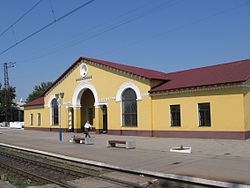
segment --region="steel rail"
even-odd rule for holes
[[[27,177],[33,179],[42,181],[41,180],[43,181],[41,182],[51,183],[67,188],[77,188],[77,187],[70,185],[65,181],[58,181],[39,175],[37,175],[26,170],[18,168],[12,165],[6,164],[1,161],[0,160],[0,165],[1,167],[11,171],[17,172],[16,173],[23,177]]]
[[[97,173],[91,172],[92,171],[84,172],[82,171],[60,166],[54,164],[48,163],[38,160],[31,159],[24,157],[7,153],[0,150],[0,153],[9,157],[14,158],[17,160],[20,160],[24,162],[28,163],[45,168],[50,169],[56,170],[57,171],[66,173],[79,178],[85,177],[87,176],[106,181],[121,185],[123,185],[126,187],[131,187],[138,188],[145,187],[145,184],[141,185],[140,184],[127,181],[110,177],[104,176]],[[58,185],[66,187],[69,186],[69,188],[75,188],[75,187],[66,183],[66,181],[62,183],[54,180],[50,180],[49,178],[44,177],[44,180]],[[13,152],[14,151],[12,147],[9,151]],[[16,150],[19,151],[21,150]]]

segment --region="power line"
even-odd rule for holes
[[[244,7],[249,2],[238,5],[240,6],[233,7],[216,12],[215,13],[199,19],[193,21],[185,24],[183,24],[174,28],[169,29],[160,33],[152,35],[149,37],[142,39],[134,41],[126,45],[124,45],[120,47],[110,51],[106,52],[99,53],[99,55],[105,54],[106,53],[111,54],[116,52],[114,51],[118,51],[122,49],[127,48],[133,45],[137,45],[142,43],[146,41],[153,40],[156,38],[159,38],[165,36],[166,34],[178,31],[191,26],[201,23],[212,18],[228,12],[231,11]]]
[[[26,37],[18,41],[14,44],[10,46],[6,49],[0,52],[0,56],[1,55],[5,53],[11,49],[22,43],[28,39],[34,36],[44,30],[51,26],[57,22],[60,21],[65,18],[77,11],[91,3],[95,1],[96,0],[91,0],[74,9],[55,20],[44,26],[36,31],[32,33]]]
[[[12,24],[7,28],[0,34],[0,37],[3,35],[10,29],[20,21],[29,13],[39,4],[44,0],[40,0],[36,3],[28,10],[19,18]]]
[[[148,10],[140,15],[134,16],[136,17],[132,17],[125,19],[124,19],[119,22],[112,25],[108,26],[98,33],[93,34],[87,38],[79,40],[72,44],[70,45],[73,46],[83,42],[87,41],[93,38],[95,38],[103,34],[121,27],[121,26],[126,25],[140,19],[149,15],[155,12],[159,13],[159,10],[164,10],[166,7],[165,7],[163,6],[166,2],[159,4],[155,7],[154,7],[149,10]],[[176,3],[176,2],[172,4],[171,3],[177,0],[169,0],[170,1],[166,1],[170,4],[167,6],[167,9],[168,8],[175,5]]]
[[[183,24],[178,26],[159,33],[157,34],[152,35],[146,38],[139,40],[137,40],[126,45],[124,45],[111,51],[107,51],[110,53],[114,53],[116,51],[126,48],[130,46],[139,44],[149,40],[152,40],[156,38],[162,37],[169,33],[175,32],[191,26],[194,25],[201,23],[212,18],[236,9],[243,7],[246,3],[243,3],[238,6],[225,9],[219,11],[212,14],[196,20],[194,20],[188,23]],[[107,32],[115,29],[122,26],[134,21],[145,16],[149,14],[148,12],[141,15],[134,17],[135,18],[124,19],[119,22],[115,24],[111,24],[98,33],[93,34],[87,38],[81,40],[76,42],[73,44],[53,50],[52,52],[42,54],[36,57],[26,59],[25,62],[37,59],[40,59],[51,54],[53,54],[64,49],[69,48],[76,45],[76,44],[81,43],[96,37]],[[98,54],[104,54],[104,52],[102,52]],[[123,17],[124,15],[120,16],[118,17]],[[169,6],[173,6],[173,3],[172,5]]]
[[[157,12],[157,14],[160,10],[164,10],[165,8],[169,8],[177,4],[176,0],[169,0],[166,2],[164,2],[157,5],[147,10],[136,16],[128,17],[118,21],[115,20],[115,22],[110,24],[108,24],[104,27],[102,28],[98,31],[94,33],[92,32],[90,32],[91,35],[82,39],[78,40],[70,40],[71,44],[61,46],[66,43],[59,44],[59,48],[55,48],[52,52],[46,53],[34,58],[28,59],[29,62],[29,60],[38,59],[44,56],[46,56],[55,53],[64,49],[73,47],[74,46],[92,39],[97,37],[108,32],[116,29],[135,21],[147,16],[153,13]],[[135,9],[131,10],[126,13],[119,16],[118,17],[118,18],[123,17],[128,14],[132,12],[135,12],[137,9],[144,8],[146,4],[142,6]],[[98,26],[95,26],[91,28],[88,30],[96,29],[94,28],[98,28]],[[167,3],[168,6],[166,7],[163,6]],[[27,63],[27,60],[25,60],[26,61]]]

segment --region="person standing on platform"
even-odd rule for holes
[[[84,126],[84,132],[85,130],[84,134],[85,132],[85,138],[88,137],[90,138],[91,137],[89,133],[90,130],[92,126],[91,125],[89,122],[90,121],[87,121]]]

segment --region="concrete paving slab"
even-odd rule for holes
[[[0,188],[15,188],[15,186],[11,185],[9,182],[0,180]]]
[[[72,181],[71,182],[73,186],[81,188],[109,188],[113,187],[111,188],[124,188],[124,186],[119,185],[115,185],[109,182],[104,182],[101,180],[99,180],[95,178],[89,177],[85,177],[87,178],[83,178]]]
[[[227,182],[233,182],[245,184],[250,184],[250,140],[227,140],[205,139],[162,138],[148,137],[119,136],[109,135],[92,135],[94,141],[94,145],[85,145],[72,143],[68,142],[74,133],[63,133],[63,142],[59,144],[59,134],[55,132],[48,132],[21,130],[2,129],[2,133],[0,137],[0,142],[44,151],[50,152],[82,159],[94,161],[139,171],[149,171],[158,174],[166,174],[185,175],[212,180]],[[106,140],[132,140],[136,142],[136,148],[132,150],[128,150],[124,148],[106,148]],[[192,154],[173,153],[169,151],[172,146],[192,146]]]

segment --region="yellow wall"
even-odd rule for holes
[[[226,90],[225,89],[218,91],[214,90],[214,91],[193,92],[185,94],[170,94],[165,96],[157,97],[153,97],[153,117],[154,119],[153,124],[154,130],[168,130],[175,131],[179,130],[186,131],[244,131],[244,119],[243,94],[237,94],[241,92],[238,90]],[[199,127],[198,116],[198,103],[206,103],[210,103],[211,127]],[[170,127],[170,111],[169,109],[170,105],[174,105],[176,104],[180,104],[181,112],[181,127]]]
[[[244,94],[242,89],[221,89],[202,91],[195,91],[187,93],[177,94],[170,94],[162,96],[155,96],[151,97],[147,95],[151,85],[156,84],[145,79],[141,79],[113,70],[108,70],[104,67],[100,68],[88,63],[88,75],[93,77],[89,80],[76,81],[77,78],[81,78],[79,65],[63,80],[56,85],[45,97],[45,105],[44,109],[25,109],[25,126],[29,128],[29,115],[32,111],[34,115],[34,127],[36,127],[36,115],[39,111],[42,116],[42,125],[39,127],[50,128],[57,128],[61,125],[50,125],[50,109],[48,106],[48,102],[53,95],[60,92],[64,92],[63,104],[61,108],[61,117],[59,114],[59,122],[62,121],[62,128],[68,128],[68,111],[67,107],[72,107],[72,97],[77,87],[80,83],[89,83],[94,86],[98,94],[99,102],[107,104],[108,120],[108,130],[148,130],[179,131],[241,131],[250,130],[250,95],[247,90]],[[137,101],[138,127],[121,127],[121,103],[114,100],[120,86],[126,82],[130,82],[136,85],[139,89],[143,99]],[[211,127],[198,127],[198,103],[203,103],[209,101],[211,112]],[[181,108],[181,127],[170,127],[170,114],[169,105],[180,104]],[[102,110],[97,106],[95,112],[94,126],[97,130],[102,128]],[[79,109],[74,109],[74,127],[79,128],[86,122],[81,122],[81,113]]]
[[[138,117],[137,121],[138,126],[136,127],[122,127],[120,126],[121,118],[121,112],[120,103],[114,102],[116,101],[110,101],[112,102],[108,103],[108,128],[114,130],[152,130],[152,126],[151,105],[151,98],[149,97],[143,97],[142,100],[137,101],[137,111]]]
[[[34,108],[28,107],[30,108],[25,108],[24,115],[24,123],[25,121],[24,127],[35,127],[44,128],[46,127],[46,123],[45,125],[44,120],[47,118],[44,115],[44,108],[42,107]],[[40,113],[41,115],[41,124],[42,125],[38,126],[37,118],[37,114]],[[30,114],[33,114],[33,125],[30,125]]]
[[[250,87],[249,89],[248,87],[244,89],[244,111],[245,113],[244,112],[245,118],[245,126],[247,131],[250,131]],[[250,80],[249,80],[244,84],[249,85],[250,85]]]
[[[86,82],[92,84],[95,88],[97,92],[100,102],[104,102],[107,103],[108,119],[108,129],[120,129],[120,102],[116,102],[115,99],[117,92],[122,84],[127,82],[131,82],[136,85],[139,89],[141,94],[146,94],[150,89],[150,84],[148,80],[136,78],[132,78],[128,75],[118,72],[110,70],[104,70],[103,68],[99,68],[92,65],[88,65],[88,76],[92,76],[92,79],[87,81],[76,81],[76,79],[81,77],[79,73],[80,71],[79,66],[72,72],[48,94],[45,98],[45,105],[48,105],[48,102],[51,96],[55,94],[60,92],[64,92],[63,104],[61,110],[63,123],[62,127],[67,128],[67,111],[66,106],[72,103],[72,97],[76,87],[82,82]],[[151,107],[150,109],[151,102],[151,98],[147,96],[143,96],[141,101],[139,100],[137,105],[139,117],[138,118],[138,129],[143,130],[151,130]],[[50,108],[47,106],[45,106],[45,113],[46,119],[44,120],[46,125],[49,126],[50,124]],[[105,98],[109,98],[112,97],[112,99],[104,100]],[[98,126],[94,123],[94,127],[98,128]],[[125,129],[136,129],[135,128],[128,128],[122,128]],[[79,123],[76,127],[80,127]],[[57,128],[56,124],[53,128]],[[102,124],[101,119],[99,119],[101,124]],[[81,122],[82,124],[86,122]],[[95,119],[94,122],[97,122]]]
[[[240,91],[230,89],[232,90],[208,91],[198,92],[198,91],[185,94],[170,94],[165,96],[157,97],[153,97],[153,125],[155,130],[169,130],[174,131],[178,130],[187,131],[244,131],[244,115],[243,98],[243,94],[236,94]],[[210,103],[211,123],[211,127],[199,127],[198,116],[198,103],[206,103]],[[181,127],[170,127],[170,113],[169,106],[175,104],[180,104],[181,110]]]

